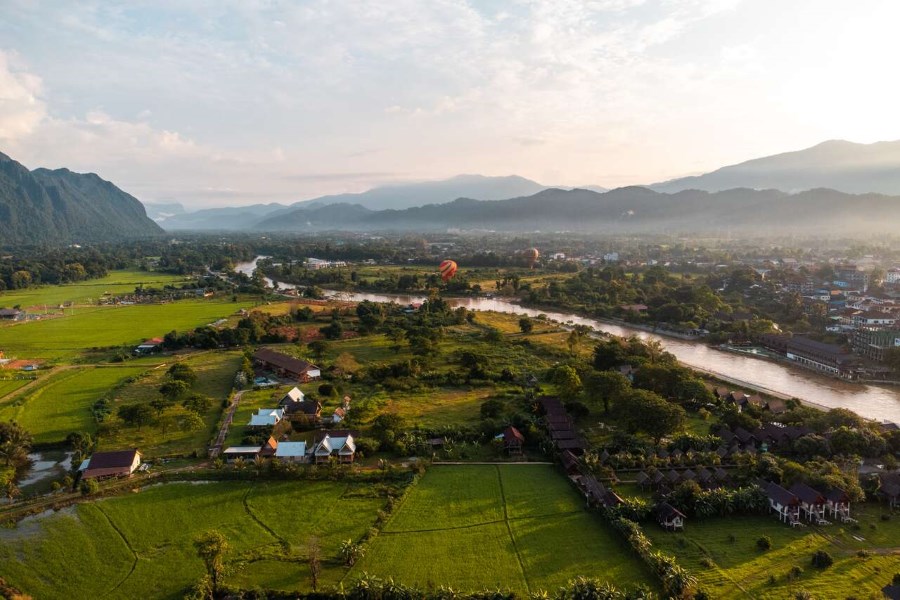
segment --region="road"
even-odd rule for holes
[[[222,447],[227,436],[229,426],[232,422],[234,414],[244,392],[243,390],[235,393],[231,406],[219,432],[215,443],[210,450],[210,458],[214,458],[218,457],[222,450]]]

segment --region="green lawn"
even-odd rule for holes
[[[126,598],[163,599],[183,597],[183,591],[203,574],[203,567],[191,543],[201,533],[215,528],[227,537],[230,549],[226,557],[232,572],[227,582],[248,587],[268,586],[309,592],[309,577],[303,557],[309,536],[317,536],[322,550],[323,584],[339,581],[344,572],[337,555],[342,539],[359,539],[372,524],[384,500],[364,487],[327,482],[275,482],[257,483],[231,482],[198,484],[169,484],[147,488],[139,493],[88,504],[33,522],[23,522],[15,530],[0,530],[0,576],[35,598]],[[256,561],[262,555],[269,555],[268,560]]]
[[[192,280],[183,276],[135,270],[111,271],[106,277],[72,284],[44,286],[33,288],[0,292],[0,307],[10,307],[19,305],[26,309],[30,307],[44,307],[53,308],[67,302],[83,303],[89,300],[96,302],[107,292],[114,295],[133,292],[138,285],[146,287],[161,288],[166,285],[179,285]]]
[[[0,345],[10,356],[33,359],[39,358],[52,360],[73,359],[92,347],[105,347],[139,343],[144,339],[161,336],[172,330],[184,330],[207,324],[247,307],[251,303],[237,303],[221,300],[185,300],[168,304],[123,306],[119,307],[95,307],[76,309],[73,315],[0,327]]]
[[[479,590],[485,588],[507,588],[522,594],[542,590],[552,591],[579,575],[594,576],[628,588],[652,581],[650,575],[597,516],[584,510],[581,498],[552,465],[473,466],[433,466],[410,494],[344,581],[345,585],[364,572],[416,586],[444,585],[463,590]]]
[[[794,529],[778,522],[775,517],[762,516],[688,521],[684,533],[667,533],[650,524],[645,529],[657,548],[676,556],[681,564],[697,576],[702,587],[714,598],[787,598],[802,590],[808,590],[814,598],[881,598],[880,590],[900,568],[900,555],[890,552],[900,552],[900,537],[897,524],[884,528],[882,541],[886,546],[869,556],[857,556],[860,543],[848,543],[840,525]],[[822,570],[811,567],[811,555],[820,548],[829,552],[836,561],[832,567]],[[771,537],[772,548],[764,553],[757,549],[756,540],[764,535]],[[803,569],[802,575],[793,581],[787,574],[794,565]],[[861,536],[867,535],[868,527],[863,523]]]
[[[128,378],[146,371],[147,366],[111,366],[107,367],[80,367],[57,372],[45,378],[41,384],[27,392],[9,397],[0,404],[0,420],[16,420],[33,435],[36,443],[62,442],[68,434],[77,431],[93,432],[96,428],[90,409],[92,405],[114,386]]]

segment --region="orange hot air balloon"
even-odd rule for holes
[[[534,266],[538,259],[540,255],[538,249],[534,248],[529,248],[525,253],[529,263],[530,268],[534,268]]]
[[[445,282],[452,278],[456,273],[458,268],[456,263],[452,260],[445,260],[440,264],[439,269],[442,280]]]

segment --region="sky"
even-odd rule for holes
[[[647,184],[839,138],[863,143],[900,139],[900,83],[894,60],[900,53],[900,3],[895,0],[389,0],[223,0],[81,1],[0,0],[0,150],[30,168],[45,167],[97,173],[145,202],[180,202],[188,208],[297,201],[331,193],[356,192],[387,183],[440,179],[464,173],[524,176],[548,185],[622,185]]]

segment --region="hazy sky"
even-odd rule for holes
[[[895,72],[900,51],[900,3],[895,0],[525,0],[209,1],[96,2],[0,0],[0,149],[31,168],[42,166],[96,172],[147,202],[178,201],[190,206],[296,201],[326,193],[358,191],[387,182],[448,177],[459,173],[518,174],[547,184],[616,186],[649,183],[837,138],[863,142],[900,138],[900,81]]]

